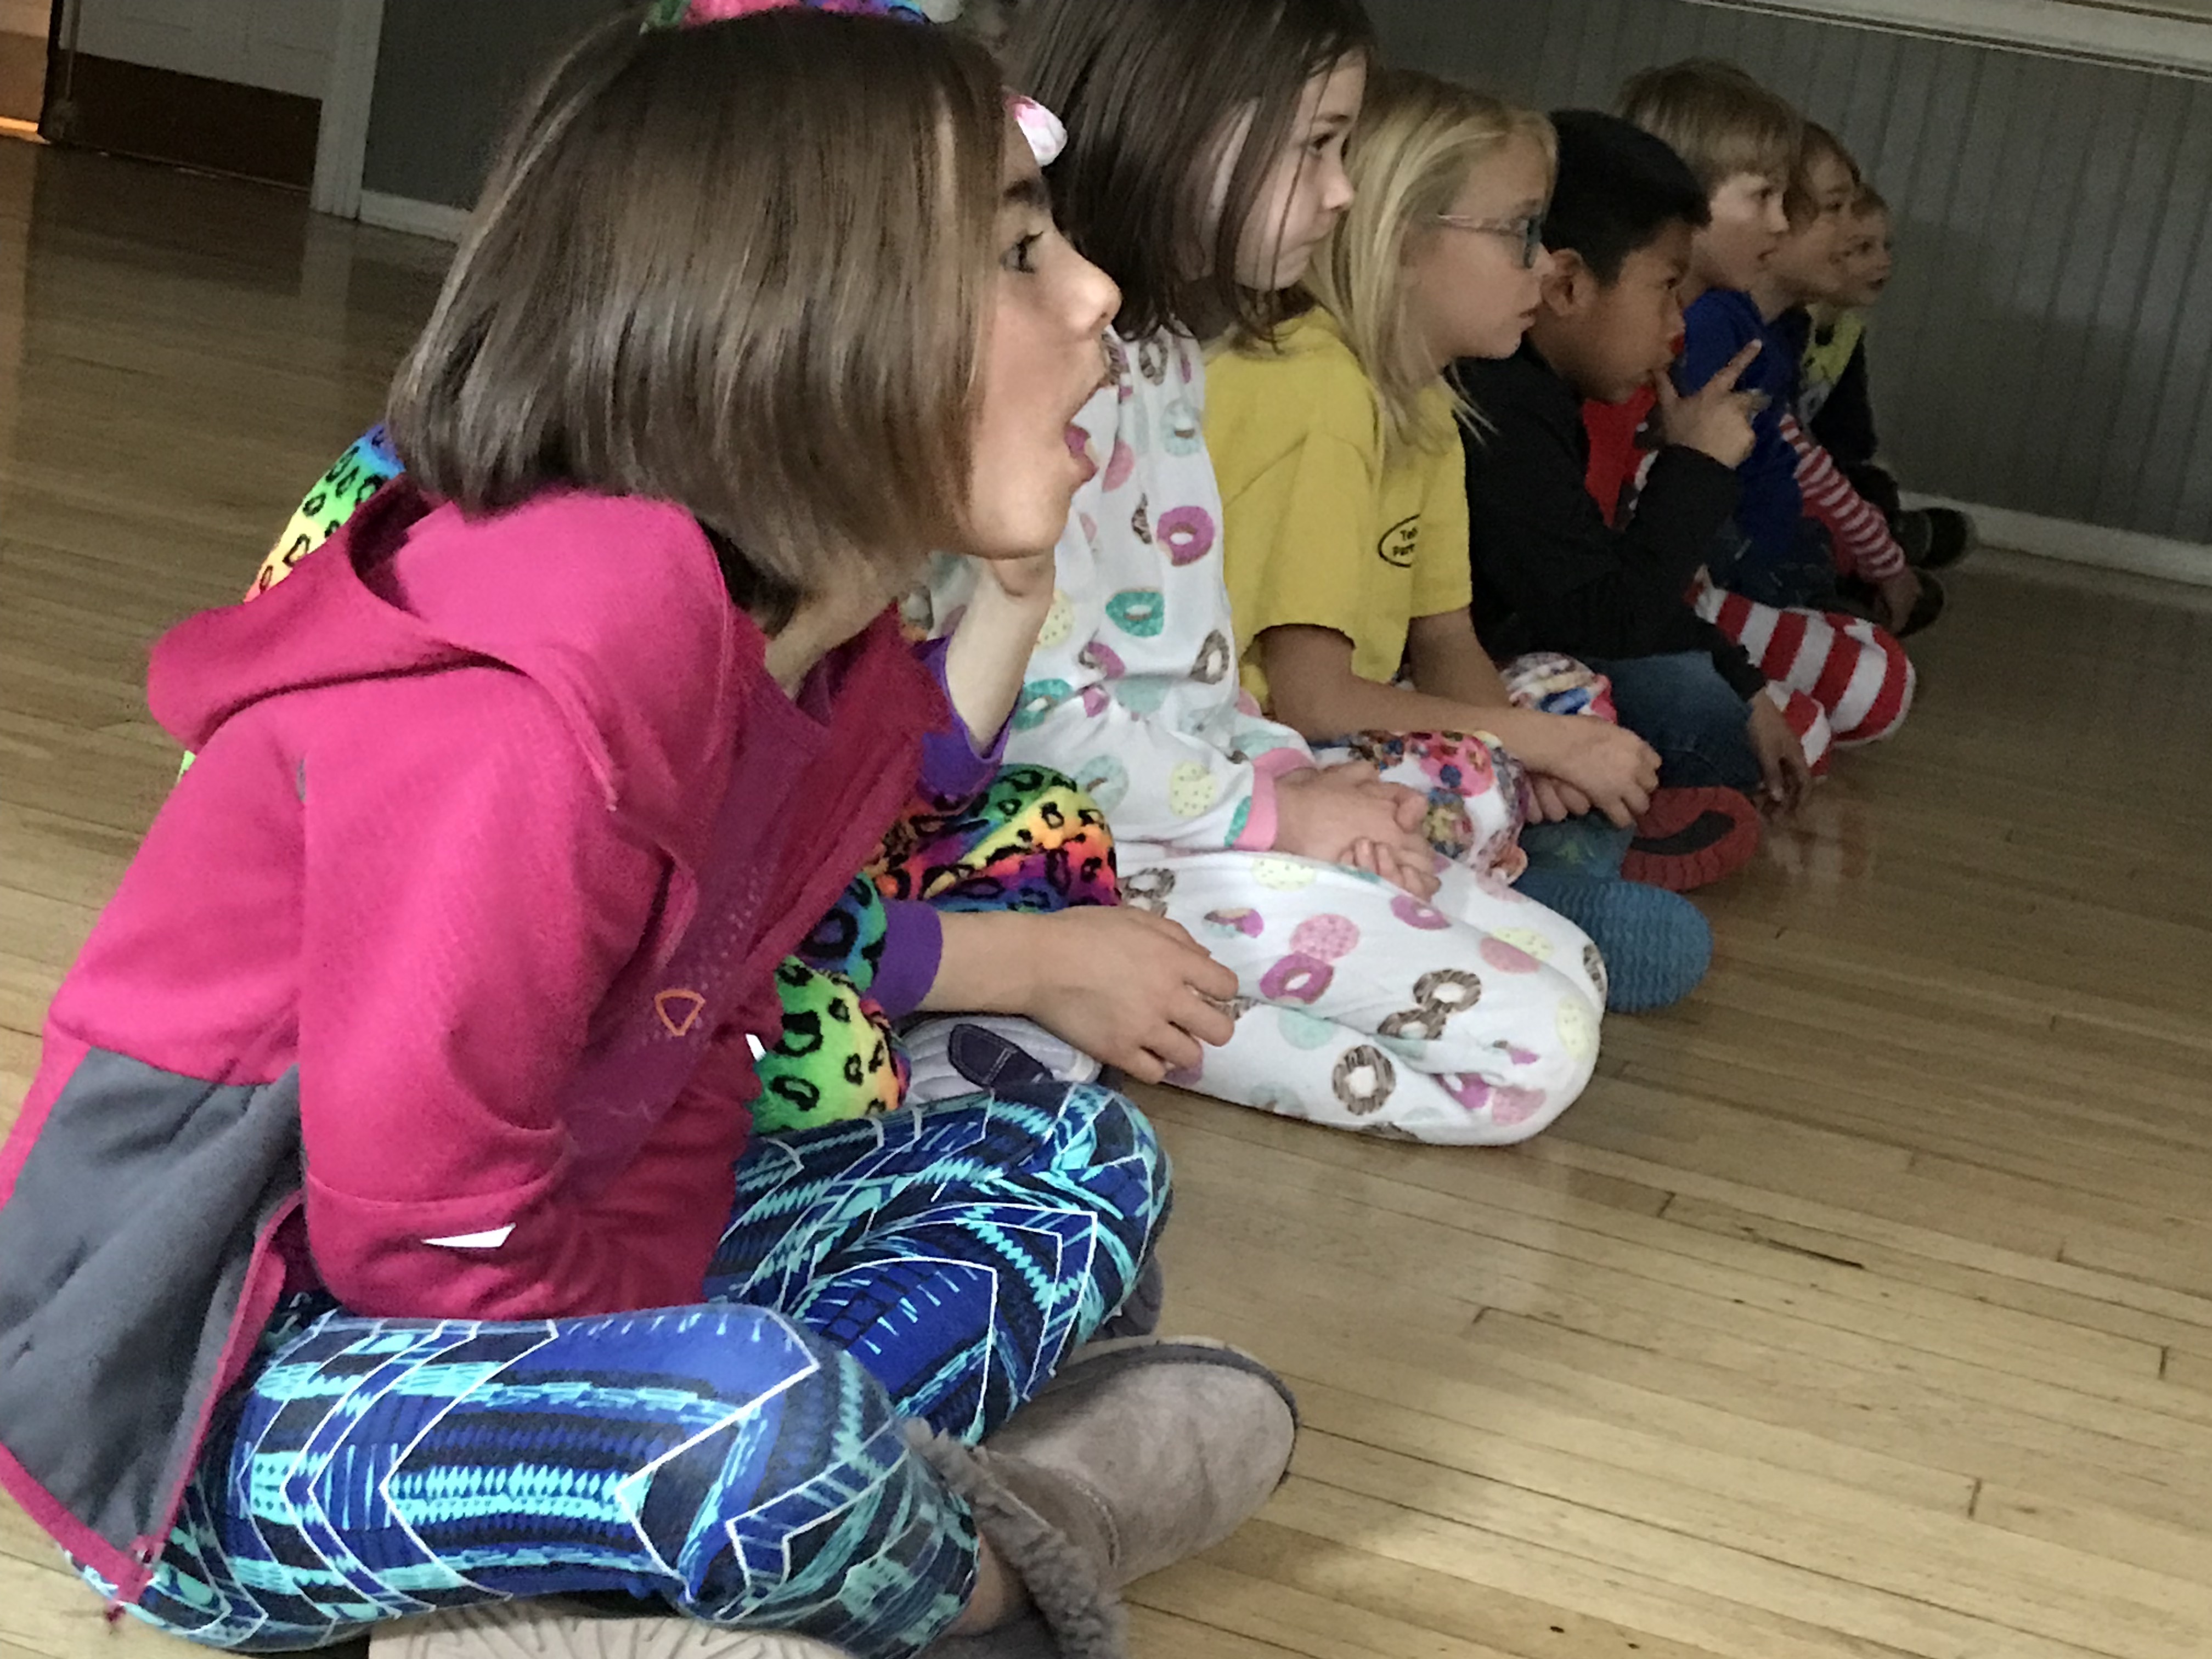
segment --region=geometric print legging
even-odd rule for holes
[[[966,1507],[902,1442],[902,1418],[975,1441],[996,1430],[1126,1301],[1167,1209],[1167,1164],[1150,1126],[1124,1098],[1096,1086],[1054,1084],[978,1096],[753,1142],[738,1165],[734,1206],[698,1307],[520,1322],[368,1318],[301,1297],[273,1321],[245,1382],[225,1402],[138,1617],[178,1636],[232,1651],[292,1651],[342,1640],[382,1620],[513,1597],[611,1591],[720,1626],[800,1632],[869,1659],[912,1655],[939,1636],[964,1607],[976,1572],[977,1540]]]

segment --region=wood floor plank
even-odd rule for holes
[[[2144,1585],[2113,1573],[2108,1595],[2082,1591],[2074,1579],[2041,1577],[1984,1540],[1980,1559],[1963,1583],[1924,1554],[1892,1551],[1888,1540],[1859,1529],[1845,1538],[1816,1539],[1820,1526],[1806,1516],[1778,1531],[1744,1506],[1699,1500],[1675,1488],[1643,1489],[1632,1477],[1609,1481],[1601,1508],[1319,1432],[1304,1437],[1296,1469],[1302,1478],[1583,1558],[1657,1575],[1786,1617],[1935,1659],[1978,1653],[1997,1631],[2018,1659],[2057,1659],[2120,1644],[2147,1659],[2201,1659],[2209,1592],[2161,1577],[2149,1599],[2137,1598]],[[2075,1553],[2043,1545],[2030,1558],[2049,1566],[2079,1562]],[[2039,1540],[2011,1540],[2026,1556]]]
[[[1495,1206],[1471,1206],[1412,1184],[1346,1171],[1322,1145],[1310,1145],[1312,1158],[1280,1155],[1255,1158],[1238,1139],[1186,1121],[1171,1143],[1185,1178],[1261,1181],[1291,1194],[1378,1210],[1455,1228],[1490,1244],[1520,1247],[1499,1259],[1526,1261],[1522,1251],[1549,1253],[1696,1292],[1716,1294],[1888,1340],[1931,1343],[1940,1352],[2099,1393],[2109,1389],[2140,1401],[2158,1398],[2158,1391],[2129,1388],[2124,1378],[2156,1379],[2162,1358],[2161,1346],[2088,1329],[1927,1287],[1880,1279],[1856,1267],[1734,1240],[1717,1245],[1709,1231],[1567,1201],[1552,1216],[1531,1218]]]

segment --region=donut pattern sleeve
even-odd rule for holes
[[[1274,781],[1313,762],[1297,735],[1263,718],[1239,691],[1221,552],[1221,503],[1201,432],[1205,367],[1194,342],[1167,333],[1133,341],[1109,337],[1115,382],[1096,396],[1078,419],[1098,474],[1079,490],[1056,554],[1056,592],[1014,712],[1006,753],[1012,762],[1049,766],[1073,778],[1106,811],[1116,840],[1202,850],[1267,850],[1274,843]],[[931,582],[930,623],[940,634],[955,626],[975,577],[965,565],[941,560]]]

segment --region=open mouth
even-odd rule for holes
[[[1083,482],[1086,483],[1097,474],[1097,466],[1088,453],[1088,438],[1079,427],[1070,422],[1064,429],[1064,439],[1070,456],[1076,464]]]

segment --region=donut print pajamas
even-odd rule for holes
[[[1164,333],[1110,342],[1116,381],[1096,397],[1079,419],[1100,473],[1079,492],[1057,554],[1057,588],[1012,724],[1008,759],[1054,767],[1076,779],[1107,813],[1115,840],[1124,900],[1177,921],[1240,978],[1236,1036],[1175,1082],[1225,1100],[1358,1131],[1444,1144],[1499,1144],[1527,1139],[1548,1125],[1580,1095],[1595,1066],[1604,1000],[1601,963],[1585,935],[1564,919],[1514,892],[1517,792],[1486,769],[1461,800],[1470,863],[1445,866],[1443,889],[1425,905],[1362,872],[1275,851],[1277,780],[1316,761],[1302,738],[1263,717],[1239,688],[1220,544],[1221,501],[1202,434],[1205,363],[1195,341]],[[973,577],[945,560],[934,571],[927,620],[939,633],[955,624]],[[1436,757],[1409,753],[1389,774],[1438,799]]]

